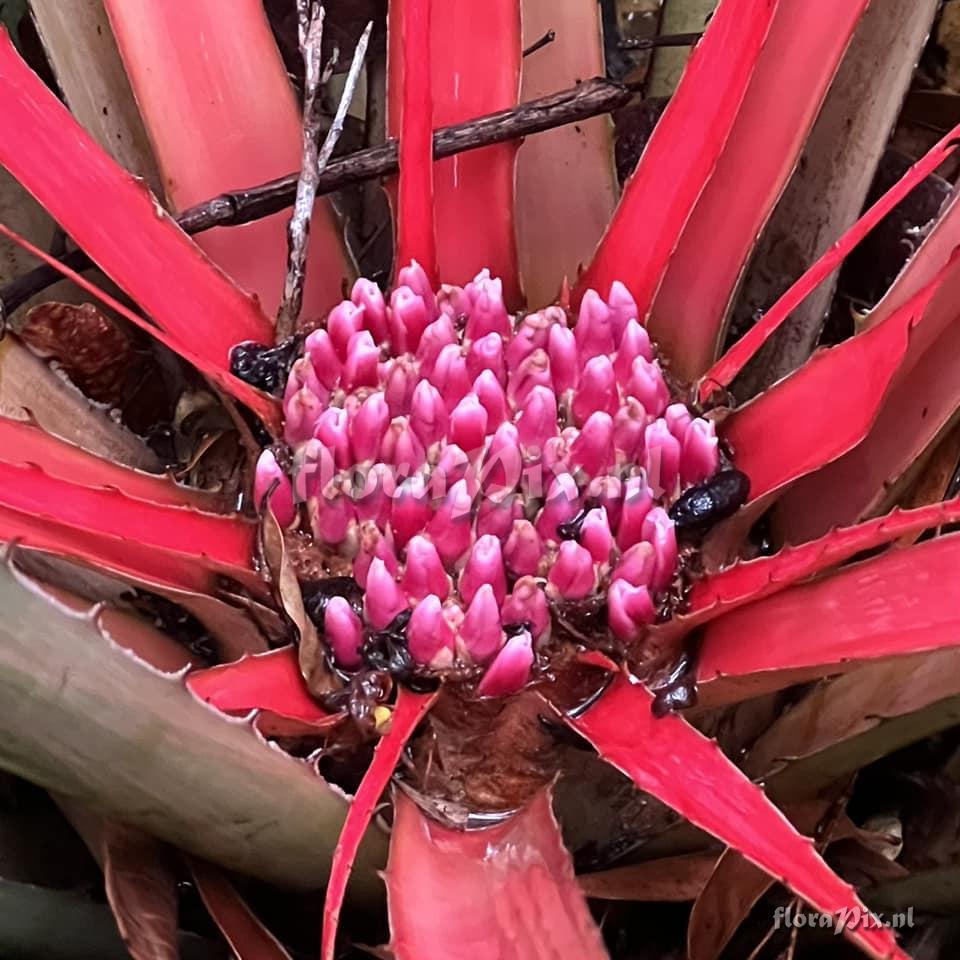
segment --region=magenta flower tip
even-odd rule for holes
[[[362,661],[360,650],[363,640],[363,625],[345,597],[332,597],[327,603],[324,614],[324,635],[338,665],[346,669],[355,669],[361,665]]]
[[[534,661],[532,638],[528,630],[524,630],[509,638],[486,671],[478,686],[478,694],[483,697],[506,696],[520,691],[529,681]]]
[[[397,615],[407,608],[407,602],[402,591],[382,559],[376,556],[370,564],[367,576],[367,582],[364,598],[364,618],[369,626],[376,630],[383,630],[392,622]]]
[[[503,644],[503,632],[501,627],[500,610],[491,584],[482,584],[467,608],[460,630],[460,639],[466,656],[473,662],[483,664],[490,661]]]
[[[501,545],[499,539],[491,535],[480,536],[475,543],[461,572],[458,586],[461,598],[469,605],[481,587],[486,584],[490,586],[498,605],[502,603],[506,595],[507,584]]]
[[[656,611],[648,589],[644,586],[634,586],[622,580],[614,580],[608,591],[608,623],[615,637],[628,643],[636,640],[642,635],[644,628],[656,619]]]
[[[254,483],[254,499],[257,509],[261,509],[265,497],[269,496],[269,507],[280,525],[286,527],[292,524],[296,516],[291,482],[279,465],[271,449],[264,449],[259,457],[255,468]]]
[[[408,649],[413,658],[419,663],[435,669],[447,668],[453,664],[455,645],[455,631],[448,618],[443,604],[438,596],[428,595],[415,605],[407,630]]]
[[[444,568],[443,563],[435,546],[429,539],[421,535],[416,535],[407,543],[404,571],[401,581],[401,587],[411,600],[421,600],[430,595],[435,595],[443,600],[448,597],[450,590],[450,580]]]
[[[575,541],[565,540],[560,545],[557,558],[548,575],[548,584],[555,596],[566,599],[582,599],[594,591],[597,579],[593,558],[588,550]]]

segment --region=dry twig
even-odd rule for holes
[[[372,21],[368,24],[357,45],[334,118],[320,147],[321,117],[319,105],[321,87],[332,71],[332,65],[325,70],[322,66],[322,39],[324,12],[322,4],[313,0],[298,0],[299,41],[305,67],[305,82],[303,116],[303,143],[302,166],[297,182],[294,206],[288,228],[288,262],[283,297],[277,318],[277,339],[282,340],[294,332],[302,305],[311,218],[318,192],[319,178],[326,168],[342,132],[346,115],[358,83],[372,29]]]

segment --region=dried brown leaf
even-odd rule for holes
[[[337,688],[338,683],[326,658],[326,652],[316,627],[306,612],[303,597],[294,567],[288,555],[282,530],[271,509],[265,509],[261,518],[260,532],[262,557],[271,576],[273,588],[279,603],[298,631],[299,639],[298,651],[300,667],[308,688],[316,696],[322,696]]]
[[[177,931],[178,903],[176,874],[169,849],[163,844],[139,830],[114,822],[107,822],[105,826],[103,867],[107,896],[121,935],[133,960],[178,960]]]
[[[717,862],[717,855],[707,853],[655,860],[577,876],[581,889],[587,897],[599,899],[613,900],[664,902],[684,902],[696,899],[713,873]]]

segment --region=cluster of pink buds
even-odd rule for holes
[[[686,488],[710,478],[719,468],[715,426],[674,402],[635,304],[625,286],[615,282],[606,300],[591,290],[584,296],[575,325],[559,306],[512,318],[504,306],[501,283],[485,270],[463,288],[445,286],[436,295],[416,262],[401,272],[388,303],[375,283],[362,279],[306,341],[304,354],[291,369],[284,397],[285,439],[294,452],[292,476],[281,470],[271,450],[264,451],[257,468],[255,497],[273,491],[270,505],[283,526],[295,523],[302,502],[314,536],[352,561],[353,575],[365,594],[362,619],[346,601],[332,600],[326,607],[323,631],[338,663],[345,669],[360,667],[363,638],[410,612],[405,632],[410,655],[425,669],[442,671],[457,664],[483,667],[480,695],[509,695],[529,681],[538,649],[550,638],[552,606],[606,594],[610,631],[623,642],[635,641],[655,616],[655,595],[670,585],[677,571],[678,543],[667,508]]]

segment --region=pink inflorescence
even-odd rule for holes
[[[271,506],[281,524],[292,525],[303,502],[314,536],[352,561],[354,577],[365,592],[362,620],[345,601],[327,604],[323,631],[337,661],[344,669],[359,668],[364,634],[382,630],[408,610],[407,647],[418,664],[441,672],[459,663],[485,667],[479,687],[481,695],[506,695],[528,682],[538,649],[550,638],[551,602],[578,601],[606,591],[610,631],[623,642],[635,640],[655,617],[654,596],[670,584],[677,570],[678,542],[666,508],[683,490],[712,476],[719,469],[715,427],[672,400],[659,363],[628,289],[616,282],[605,300],[592,290],[584,296],[575,325],[559,306],[512,318],[504,306],[501,283],[485,270],[463,288],[446,286],[436,295],[416,262],[401,271],[388,303],[376,285],[363,279],[306,341],[304,355],[292,366],[284,397],[285,439],[295,452],[292,477],[281,470],[272,452],[264,451],[257,468],[256,497],[272,490]]]

